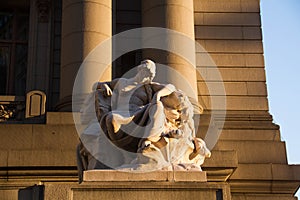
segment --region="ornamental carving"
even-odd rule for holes
[[[45,23],[47,23],[49,20],[50,2],[49,0],[37,0],[36,2],[38,18],[38,22]]]

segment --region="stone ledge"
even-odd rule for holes
[[[201,171],[159,171],[147,172],[143,173],[119,171],[115,170],[87,170],[89,171],[84,171],[83,180],[85,182],[101,182],[114,181],[118,182],[119,181],[157,181],[186,182],[207,182],[206,173],[207,172]]]
[[[299,186],[300,182],[292,181],[229,181],[231,192],[236,194],[240,193],[253,195],[254,194],[266,194],[270,193],[274,195],[275,194],[287,194],[292,195],[290,194],[295,194]]]
[[[13,184],[14,181],[21,183],[33,182],[36,184],[42,181],[67,182],[77,182],[78,180],[78,173],[76,168],[74,167],[60,167],[55,166],[51,167],[14,167],[0,168],[0,187],[1,189],[2,185],[6,185]]]
[[[277,164],[271,164],[273,163],[265,164],[251,164],[247,163],[249,164],[239,164],[237,168],[233,174],[230,178],[231,181],[243,180],[260,181],[289,181],[300,182],[300,175],[299,173],[300,169],[300,165]]]

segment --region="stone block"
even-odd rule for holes
[[[141,172],[137,172],[131,171],[129,172],[113,170],[87,170],[89,171],[84,171],[83,180],[85,182],[95,182],[99,181],[104,182],[113,182],[126,181],[137,182],[141,181],[154,182],[160,181],[159,182],[171,181],[180,182],[184,181],[185,182],[205,182],[207,181],[206,177],[206,173],[201,171],[188,171],[190,172],[182,171],[163,171]]]
[[[203,172],[195,171],[188,171],[190,172],[182,171],[173,171],[173,181],[172,179],[169,181],[182,182],[207,182],[206,172],[202,171]]]
[[[0,141],[0,149],[4,150],[17,149],[29,149],[32,147],[32,143],[33,137],[32,135],[33,125],[29,124],[1,124],[0,133],[1,140]]]
[[[248,115],[248,120],[244,118],[233,120],[227,121],[226,120],[223,128],[226,129],[266,129],[273,129],[278,130],[278,125],[271,123],[273,122],[262,118],[256,118],[249,116]],[[254,110],[249,110],[249,112],[256,111]],[[268,110],[260,110],[263,111],[268,112]],[[245,109],[244,111],[246,111]]]
[[[132,199],[136,200],[142,198],[148,199],[155,198],[162,200],[170,200],[193,199],[216,199],[216,189],[206,190],[174,189],[173,188],[157,189],[155,188],[151,189],[145,188],[147,189],[109,189],[111,190],[103,189],[91,190],[73,189],[71,194],[73,200],[91,200],[98,199],[115,200],[113,199],[124,200]]]
[[[243,1],[235,0],[230,0],[226,1],[220,0],[204,0],[198,1],[200,0],[194,0],[194,11],[197,12],[231,12],[229,13],[236,12],[259,12],[260,10],[259,4],[259,0],[241,0]]]
[[[273,194],[262,194],[258,195],[250,194],[241,194],[237,193],[232,195],[232,200],[297,200],[297,198],[293,197],[289,196],[291,195],[287,195],[277,194],[279,195]]]
[[[85,182],[81,184],[71,183],[65,184],[53,182],[44,182],[45,188],[45,200],[60,199],[82,199],[86,200],[95,199],[128,199],[153,198],[165,200],[194,199],[214,199],[222,197],[225,200],[230,200],[230,192],[229,185],[225,183],[212,183],[190,182],[164,182],[166,183],[158,182],[133,182],[127,181],[129,182]]]
[[[240,26],[230,27],[232,26],[195,26],[195,37],[197,40],[200,39],[244,39],[243,36],[243,28]]]
[[[288,165],[279,165],[277,164],[273,165],[272,163],[271,168],[273,175],[273,179],[278,180],[294,180],[298,178],[298,181],[300,176],[300,175],[296,176],[298,175],[294,174],[294,170],[292,166]]]
[[[214,150],[211,152],[211,156],[210,158],[206,158],[204,163],[202,166],[202,168],[209,170],[209,168],[236,168],[238,165],[238,161],[237,152],[234,150]]]
[[[210,53],[209,55],[214,62],[216,66],[221,67],[241,67],[246,65],[245,57],[244,54],[220,54]],[[196,65],[200,67],[203,66],[203,67],[208,66],[210,66],[210,62],[206,62],[209,60],[204,58],[208,55],[200,53],[197,53],[196,56]]]
[[[267,96],[267,87],[265,82],[248,82],[246,83],[247,85],[247,94],[250,96]]]
[[[261,26],[260,15],[259,13],[194,13],[195,26],[196,25],[212,25],[231,26]]]
[[[79,141],[78,137],[79,137],[77,132],[74,126],[72,125],[34,125],[33,128],[32,146],[31,149],[48,150],[59,150],[57,149],[63,150],[67,150],[74,149],[74,153],[77,145]]]
[[[259,54],[263,54],[263,48],[262,41],[258,40],[197,40],[198,43],[203,46],[203,47],[207,52],[212,53],[251,53],[250,56],[252,53]]]
[[[221,67],[244,67],[242,66],[249,67],[264,67],[264,58],[262,54],[231,54],[223,53],[225,54],[217,53],[211,53],[209,54],[210,58],[206,58],[209,56],[205,53],[197,53],[196,56],[196,65],[200,67],[211,66],[211,62],[212,63],[210,59],[212,59],[212,60],[216,66]]]
[[[223,97],[225,96],[199,96],[199,100],[201,98],[202,101],[205,106],[208,110],[213,109],[219,110],[223,110],[224,108],[224,98],[226,98],[226,110],[229,111],[268,111],[269,109],[268,105],[268,101],[266,97],[246,96],[229,96]],[[212,105],[211,100],[211,98],[214,98],[214,105]]]
[[[6,167],[8,164],[8,150],[0,150],[0,167]]]
[[[60,149],[61,147],[57,140],[59,139],[58,134],[60,127],[58,126],[34,125],[33,128],[32,147],[30,148],[37,150],[54,150],[58,148]]]
[[[273,163],[265,164],[253,164],[247,163],[249,164],[239,164],[236,170],[230,178],[230,180],[261,180],[269,181],[267,180],[280,181],[299,181],[299,177],[295,177],[293,174],[294,170],[292,165],[280,164],[271,164]]]
[[[233,68],[226,68],[206,67],[197,67],[197,80],[200,81],[221,81],[229,82],[240,81],[248,81],[252,82],[259,81],[264,82],[266,81],[265,70],[264,68],[237,68],[239,67]]]
[[[255,12],[259,13],[260,11],[260,0],[241,0],[241,11],[244,12]]]
[[[0,193],[1,199],[10,200],[14,200],[18,199],[18,190],[12,189],[4,189],[2,190],[0,185]]]
[[[290,166],[293,170],[295,179],[300,180],[300,165],[299,164],[297,165],[290,165]]]
[[[220,83],[216,82],[198,82],[197,86],[199,95],[214,95],[212,96],[219,95],[223,95],[224,93]],[[245,82],[223,82],[223,83],[225,90],[226,95],[234,95],[238,96],[241,95],[247,95],[247,83]],[[207,84],[209,84],[210,91],[209,89],[208,89]]]
[[[260,27],[243,27],[243,31],[242,29],[243,35],[243,39],[249,39],[262,40],[262,32]]]
[[[197,12],[241,12],[241,8],[240,1],[236,0],[220,1],[222,0],[204,0],[198,1],[200,0],[194,0],[194,11]]]
[[[254,67],[264,67],[265,65],[264,61],[264,57],[263,54],[244,54],[245,58],[246,66],[251,67],[249,66]]]
[[[285,164],[287,163],[286,151],[284,142],[268,141],[220,141],[220,139],[214,149],[217,150],[236,150],[237,152],[239,163],[260,163],[264,164],[268,163]]]
[[[280,141],[280,134],[279,130],[275,130],[255,129],[250,130],[244,129],[223,129],[219,139],[222,140],[247,140],[249,141],[254,140],[273,141]]]
[[[45,189],[44,194],[45,192],[44,199],[45,200],[52,200],[56,199],[63,200],[67,200],[71,199],[70,195],[72,194],[71,188],[76,187],[78,187],[78,183],[59,183],[53,182],[47,183],[46,181],[45,185]]]
[[[200,39],[232,39],[239,40],[243,39],[250,40],[261,40],[262,38],[261,28],[259,27],[254,27],[234,26],[201,26],[197,25],[199,26],[195,26],[195,37],[197,40]]]
[[[206,25],[204,22],[204,17],[205,13],[200,12],[202,13],[194,12],[194,24],[197,25]]]
[[[239,164],[237,168],[233,174],[230,178],[230,180],[253,180],[272,180],[271,164]]]
[[[58,124],[65,125],[74,125],[74,121],[73,117],[79,118],[80,117],[80,113],[72,112],[47,112],[47,117],[46,124],[53,125],[60,125]]]
[[[83,180],[85,182],[106,181],[167,181],[173,178],[172,173],[171,171],[157,171],[145,173],[141,172],[128,172],[113,170],[87,170],[89,171],[84,171]]]
[[[8,156],[8,167],[16,167],[14,166],[23,167],[30,167],[41,166],[46,167],[57,166],[55,167],[62,166],[76,166],[75,152],[75,148],[74,150],[63,150],[65,151],[57,150],[24,150],[13,150],[9,151]]]

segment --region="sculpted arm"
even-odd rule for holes
[[[112,91],[115,87],[119,80],[120,79],[115,79],[110,82],[99,82],[97,86],[97,90],[100,90],[105,97],[112,96],[113,91],[112,93]]]

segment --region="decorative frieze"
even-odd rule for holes
[[[16,96],[0,96],[0,122],[17,121],[24,119],[25,103],[25,102],[24,98]]]
[[[44,23],[48,23],[49,19],[50,4],[50,0],[36,0],[36,4],[38,17],[38,22]]]

